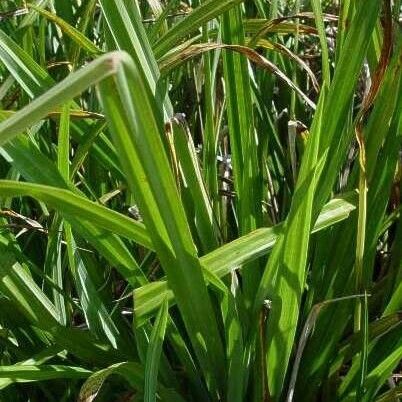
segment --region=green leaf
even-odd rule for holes
[[[115,74],[117,65],[122,54],[118,52],[114,52],[100,57],[87,66],[72,74],[62,82],[54,86],[45,94],[37,98],[25,108],[0,124],[0,145],[4,144],[19,134],[25,131],[27,128],[36,123],[58,107],[72,99],[90,86],[99,82],[108,76]]]
[[[142,79],[141,66],[136,64],[126,55],[121,54],[122,58],[115,78],[104,81],[100,87],[101,98],[117,150],[131,190],[134,194],[143,218],[174,294],[193,345],[209,385],[217,392],[218,383],[222,387],[221,377],[223,372],[221,368],[223,352],[217,325],[203,278],[201,268],[183,208],[162,142],[163,128],[162,110],[158,109],[157,104],[147,83]],[[213,348],[207,352],[204,345],[208,345]],[[198,320],[201,315],[204,319]]]
[[[42,381],[57,379],[80,379],[88,377],[91,373],[91,371],[78,367],[65,366],[59,365],[43,365],[39,366],[33,365],[18,365],[4,366],[4,365],[0,367],[0,378],[8,379],[18,383]]]
[[[269,388],[274,400],[278,400],[282,391],[288,364],[291,354],[299,314],[301,294],[304,288],[311,219],[315,219],[329,195],[344,157],[343,149],[338,145],[344,141],[345,147],[350,140],[344,130],[348,110],[359,75],[360,70],[367,47],[367,36],[371,35],[378,17],[380,5],[375,2],[369,9],[360,4],[345,43],[345,51],[336,69],[333,81],[324,100],[325,91],[321,94],[319,106],[313,122],[313,127],[310,132],[309,150],[305,151],[290,212],[286,224],[285,234],[273,251],[264,274],[255,302],[255,311],[256,317],[264,301],[267,297],[273,300],[273,308],[268,320],[268,345],[267,368],[269,373]],[[344,138],[340,140],[336,133],[344,133]],[[353,58],[348,57],[352,52],[352,48],[356,50]]]
[[[246,264],[255,260],[269,253],[282,232],[282,224],[271,228],[264,228],[258,229],[227,244],[211,252],[200,258],[203,269],[211,272],[218,277],[222,278],[230,273]],[[158,309],[165,297],[173,302],[174,296],[167,283],[161,281],[148,284],[134,290],[135,305],[134,309],[137,320],[141,323],[143,318],[147,317]],[[336,198],[332,200],[325,206],[316,223],[313,232],[317,232],[331,226],[348,218],[351,212],[356,209],[357,199],[357,193],[351,193],[342,198]]]
[[[222,0],[218,2],[213,0],[208,0],[203,3],[181,21],[175,25],[164,35],[156,41],[153,47],[154,52],[157,59],[165,55],[173,46],[182,41],[190,34],[199,29],[202,25],[211,20],[216,18],[228,10],[243,2],[245,0]]]
[[[314,12],[316,25],[317,25],[317,29],[319,34],[322,56],[322,71],[324,84],[329,86],[331,78],[330,73],[330,66],[328,44],[327,37],[326,37],[324,21],[322,8],[320,0],[311,0],[312,7]]]
[[[70,225],[65,225],[64,229],[65,233],[70,270],[75,282],[75,286],[86,321],[91,332],[95,334],[102,341],[105,337],[115,349],[124,349],[128,346],[104,305],[90,276],[78,249],[71,231]]]
[[[132,57],[135,63],[142,66],[141,73],[156,97],[159,107],[164,107],[167,117],[168,118],[172,117],[173,113],[172,107],[168,98],[166,98],[159,81],[159,71],[155,57],[148,40],[138,12],[136,7],[134,7],[125,0],[117,0],[113,1],[105,0],[100,0],[100,4],[109,29],[115,45],[111,50],[124,50]]]
[[[28,196],[41,200],[51,206],[68,219],[69,217],[86,221],[96,223],[96,226],[135,241],[148,248],[153,249],[151,241],[144,225],[128,217],[89,200],[82,196],[75,194],[70,190],[30,183],[6,181],[0,180],[0,195],[9,197]]]
[[[157,382],[160,357],[161,357],[162,349],[168,318],[168,303],[166,299],[162,304],[157,316],[152,332],[147,352],[145,368],[145,379],[144,402],[155,402],[157,399]]]
[[[96,46],[84,35],[78,30],[72,26],[64,20],[56,15],[51,13],[44,9],[36,6],[30,3],[29,7],[39,13],[40,15],[59,26],[63,33],[64,33],[74,41],[78,45],[82,48],[86,50],[90,54],[98,55],[102,51]]]
[[[132,362],[124,362],[115,364],[107,368],[94,373],[84,384],[81,389],[78,401],[81,402],[89,402],[95,399],[103,384],[108,377],[112,375],[118,375],[124,378],[129,383],[133,390],[142,392],[144,384],[144,369],[140,364]],[[184,402],[180,395],[173,391],[167,389],[159,385],[158,392],[163,402]]]

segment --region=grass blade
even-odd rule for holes
[[[79,367],[74,367],[54,365],[44,365],[40,366],[32,365],[15,365],[13,366],[0,366],[0,378],[8,379],[14,382],[25,382],[42,381],[58,379],[80,379],[88,377],[92,372]]]
[[[168,303],[166,299],[162,304],[156,319],[151,336],[146,358],[145,373],[144,402],[155,402],[157,398],[157,381],[159,364],[168,318]]]
[[[153,47],[154,53],[157,59],[165,55],[171,48],[174,45],[181,42],[188,35],[200,28],[204,24],[243,2],[243,0],[222,0],[218,2],[212,0],[208,0],[204,2],[185,18],[168,31],[168,32],[156,41]]]
[[[216,323],[203,279],[201,269],[180,199],[162,142],[162,110],[158,110],[150,89],[137,71],[142,66],[136,66],[130,58],[125,56],[119,67],[115,81],[111,79],[103,82],[100,88],[102,103],[107,115],[116,146],[119,151],[121,162],[132,190],[136,195],[136,199],[148,230],[152,233],[152,240],[173,291],[201,365],[211,388],[217,390],[221,375],[222,349]],[[207,355],[203,343],[212,344],[215,351]],[[200,316],[206,317],[204,321],[198,321]],[[140,135],[141,132],[147,132],[147,136]],[[192,304],[187,303],[190,297]]]

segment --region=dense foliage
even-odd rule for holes
[[[402,223],[400,219],[402,117],[400,0],[218,0],[32,0],[32,4],[8,0],[0,4],[0,401],[100,401],[231,402],[396,401],[401,394],[402,324]]]

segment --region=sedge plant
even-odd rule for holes
[[[402,323],[402,226],[400,218],[402,117],[400,0],[292,0],[185,0],[124,0],[10,1],[0,3],[0,401],[104,401],[227,402],[397,401],[401,395]]]

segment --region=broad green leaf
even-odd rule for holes
[[[282,224],[272,228],[261,228],[231,242],[200,258],[201,263],[204,269],[210,271],[219,278],[223,277],[246,264],[253,261],[269,252],[275,244],[282,231]],[[151,283],[139,288],[134,291],[135,305],[134,310],[138,321],[141,322],[142,317],[148,317],[150,313],[154,313],[159,307],[166,296],[170,300],[174,300],[174,296],[167,283],[161,281]],[[337,198],[332,200],[325,206],[316,223],[313,232],[319,231],[331,226],[348,218],[350,213],[356,209],[357,195],[353,193],[341,198]]]
[[[163,111],[159,109],[148,85],[142,78],[142,74],[137,71],[142,67],[136,64],[125,54],[120,53],[121,59],[115,78],[104,81],[100,87],[101,98],[120,159],[131,189],[136,195],[136,199],[144,221],[173,291],[188,332],[209,385],[216,392],[222,373],[222,347],[217,325],[202,274],[201,267],[175,183],[162,140],[163,126]],[[207,343],[214,350],[204,350]],[[201,322],[199,316],[205,317]]]

